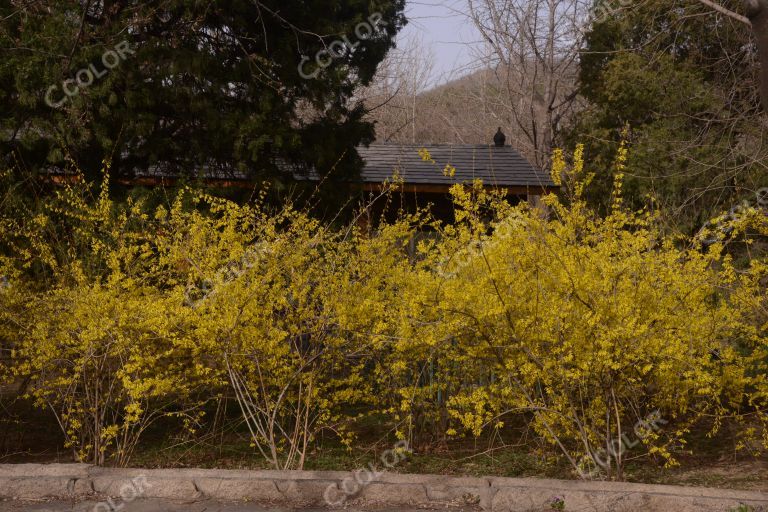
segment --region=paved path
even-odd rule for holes
[[[261,506],[239,503],[224,503],[209,501],[202,501],[192,503],[153,499],[144,499],[127,503],[113,502],[111,508],[108,502],[91,501],[69,502],[62,501],[34,502],[13,500],[7,501],[0,501],[0,512],[144,512],[296,512],[297,509],[283,508],[265,508]],[[427,512],[440,509],[375,509],[375,512]],[[329,512],[329,509],[299,509],[303,512]],[[454,512],[462,512],[461,508],[450,507],[441,510],[450,510]],[[344,509],[344,512],[364,512],[358,509]]]
[[[610,482],[488,477],[464,477],[437,475],[411,475],[374,471],[367,469],[354,472],[188,469],[103,468],[80,464],[31,464],[9,465],[0,464],[0,497],[22,500],[61,500],[57,502],[39,502],[0,501],[0,512],[36,511],[111,512],[242,512],[290,512],[292,507],[305,511],[333,503],[345,504],[345,511],[388,507],[390,512],[414,512],[419,509],[444,510],[449,506],[455,512],[462,509],[507,512],[550,510],[554,497],[564,501],[569,512],[722,512],[734,510],[742,503],[762,512],[768,512],[768,492]],[[97,501],[102,496],[124,496],[110,503]],[[82,496],[83,502],[67,502],[74,496]],[[255,503],[276,504],[268,506]]]
[[[204,502],[190,504],[179,502],[172,502],[160,500],[137,500],[130,503],[113,502],[113,506],[106,502],[90,501],[84,501],[75,503],[63,501],[47,502],[36,502],[10,501],[0,502],[0,512],[20,512],[24,511],[37,512],[129,512],[179,512],[183,511],[198,512],[266,512],[270,509],[243,504],[231,505],[227,504]],[[268,512],[285,512],[286,509],[275,509]]]

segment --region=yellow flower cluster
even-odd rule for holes
[[[235,400],[251,433],[251,445],[275,468],[303,467],[309,448],[324,430],[351,444],[360,415],[373,415],[416,448],[466,434],[477,436],[521,420],[577,467],[584,457],[633,437],[632,426],[656,411],[665,422],[663,430],[641,433],[645,450],[671,463],[691,428],[703,418],[747,418],[741,443],[753,448],[768,399],[766,283],[768,261],[756,256],[737,267],[723,242],[707,246],[663,233],[652,214],[625,211],[620,200],[624,152],[618,161],[612,211],[601,219],[580,200],[589,179],[579,149],[570,164],[557,152],[552,177],[569,185],[568,205],[552,195],[543,200],[543,211],[524,204],[514,207],[479,183],[452,187],[456,222],[445,226],[422,212],[377,227],[373,236],[353,225],[337,231],[288,206],[274,211],[261,202],[244,206],[187,189],[167,206],[152,209],[138,200],[116,205],[104,192],[94,199],[78,187],[61,190],[44,213],[17,225],[4,218],[0,274],[11,284],[0,289],[0,340],[10,355],[0,372],[7,379],[29,378],[28,398],[55,412],[67,443],[79,459],[96,463],[127,464],[144,431],[159,418],[178,418],[191,435],[201,426],[212,401]],[[738,228],[744,237],[768,236],[766,216],[754,213]],[[624,460],[620,449],[601,471],[621,479]]]

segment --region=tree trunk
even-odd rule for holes
[[[745,7],[747,16],[752,24],[752,29],[756,42],[761,69],[760,74],[760,89],[761,101],[764,109],[768,110],[768,0],[744,0]]]

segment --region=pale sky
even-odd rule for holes
[[[433,52],[435,60],[432,80],[438,83],[467,74],[472,68],[473,61],[468,44],[477,43],[479,38],[478,33],[465,14],[466,10],[466,0],[407,0],[405,13],[410,22],[397,37],[400,42],[415,37],[420,38]]]

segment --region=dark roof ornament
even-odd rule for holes
[[[499,147],[503,147],[505,144],[506,138],[500,127],[499,127],[493,139],[495,146]]]

